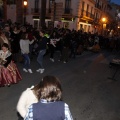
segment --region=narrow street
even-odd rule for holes
[[[108,77],[112,77],[115,71],[114,67],[110,68],[109,65],[110,61],[115,57],[115,55],[105,51],[101,51],[100,53],[94,53],[87,51],[85,51],[82,55],[78,56],[74,59],[70,59],[65,65],[63,62],[58,62],[59,56],[58,58],[59,53],[55,53],[55,62],[51,62],[49,59],[49,55],[44,56],[44,60],[45,72],[42,74],[36,72],[38,65],[36,61],[36,56],[34,56],[34,58],[31,62],[31,67],[34,73],[33,74],[25,73],[22,70],[22,65],[21,63],[17,63],[18,67],[21,72],[23,80],[17,84],[13,85],[9,87],[1,87],[0,90],[1,97],[0,98],[0,119],[3,120],[17,120],[16,107],[16,105],[18,101],[20,95],[26,88],[36,84],[41,80],[43,76],[48,75],[55,75],[61,80],[63,89],[63,98],[65,102],[69,105],[74,120],[120,120],[120,92],[119,94],[120,88],[120,72],[119,70],[115,76],[116,81],[111,81],[113,80],[108,79]]]

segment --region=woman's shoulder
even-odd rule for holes
[[[29,91],[33,88],[35,87],[33,86],[26,88],[25,91]]]
[[[31,95],[32,94],[33,94],[32,90],[29,88],[28,88],[22,92],[21,96],[26,96],[26,97]]]
[[[35,86],[31,86],[31,87],[26,89],[26,90],[23,91],[23,94],[32,94],[33,93],[32,88]]]

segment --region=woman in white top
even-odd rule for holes
[[[34,41],[35,40],[29,41],[28,36],[28,34],[27,33],[23,33],[22,38],[20,40],[20,47],[22,55],[24,59],[24,64],[23,71],[26,72],[32,73],[32,70],[30,68],[30,62],[29,51],[30,53],[29,49],[29,45],[33,43]]]
[[[40,83],[35,86],[36,87],[32,86],[31,88],[28,88],[24,91],[22,93],[17,104],[17,111],[20,115],[23,119],[28,111],[28,108],[31,104],[36,103],[39,101],[40,97],[38,93],[39,92],[40,84]]]

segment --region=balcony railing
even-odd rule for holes
[[[91,13],[87,11],[83,10],[81,10],[81,17],[84,17],[85,16],[89,18],[94,19],[94,14]]]

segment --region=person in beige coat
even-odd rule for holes
[[[40,83],[39,83],[35,86],[30,87],[32,88],[28,88],[24,91],[22,93],[18,101],[17,106],[16,108],[18,113],[19,113],[20,117],[24,118],[28,110],[28,108],[31,104],[36,103],[39,101],[40,97],[39,95],[38,97],[38,92],[40,87]]]

